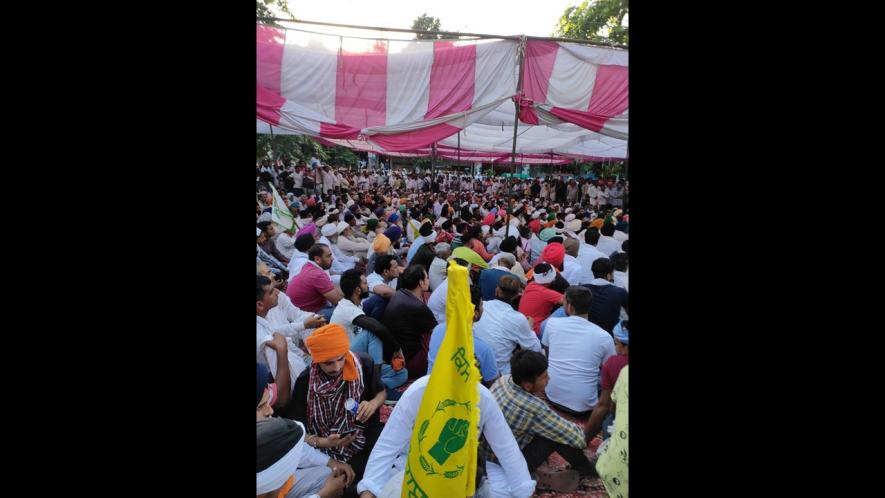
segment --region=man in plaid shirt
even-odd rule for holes
[[[539,479],[544,477],[539,467],[546,461],[551,453],[556,452],[569,462],[574,470],[568,479],[577,487],[578,481],[583,478],[596,475],[595,469],[582,450],[587,447],[588,437],[582,428],[553,411],[543,400],[534,395],[544,392],[548,381],[546,357],[541,353],[528,350],[517,350],[510,359],[511,374],[502,376],[490,389],[502,411],[525,458],[530,472],[537,472]],[[480,448],[481,456],[494,461],[494,455],[484,440]]]

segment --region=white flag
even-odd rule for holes
[[[272,190],[273,197],[272,210],[272,221],[289,230],[300,229],[297,224],[291,212],[290,212],[282,198],[272,184],[269,184]]]

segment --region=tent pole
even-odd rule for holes
[[[457,160],[460,167],[460,130],[457,135]]]
[[[435,166],[436,154],[436,144],[435,141],[432,145],[431,166],[431,185],[433,185],[433,178]],[[432,186],[430,190],[433,190]]]
[[[526,42],[526,38],[524,35],[520,37],[518,52],[518,77],[517,94],[514,100],[515,108],[514,126],[512,143],[511,166],[511,179],[515,172],[515,166],[516,144],[517,134],[519,119],[519,101],[522,95],[523,79],[523,73],[524,55]]]

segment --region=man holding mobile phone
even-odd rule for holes
[[[293,396],[294,401],[281,411],[281,415],[303,422],[307,429],[305,442],[339,461],[350,464],[356,477],[349,487],[351,494],[355,494],[355,483],[361,479],[371,451],[383,428],[378,411],[386,399],[386,390],[381,381],[380,367],[368,354],[351,352],[348,336],[343,327],[336,324],[330,324],[315,330],[305,341],[313,360],[312,365],[303,371],[296,381]]]

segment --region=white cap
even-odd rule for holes
[[[323,225],[323,226],[321,230],[322,235],[328,237],[336,234],[337,233],[336,228],[336,226],[330,223]]]
[[[546,284],[550,283],[554,281],[556,276],[556,273],[551,264],[550,270],[546,273],[540,274],[536,272],[534,275],[534,281],[539,284]]]
[[[350,228],[350,225],[346,222],[342,221],[337,224],[336,229],[337,234],[341,234],[345,229]]]

